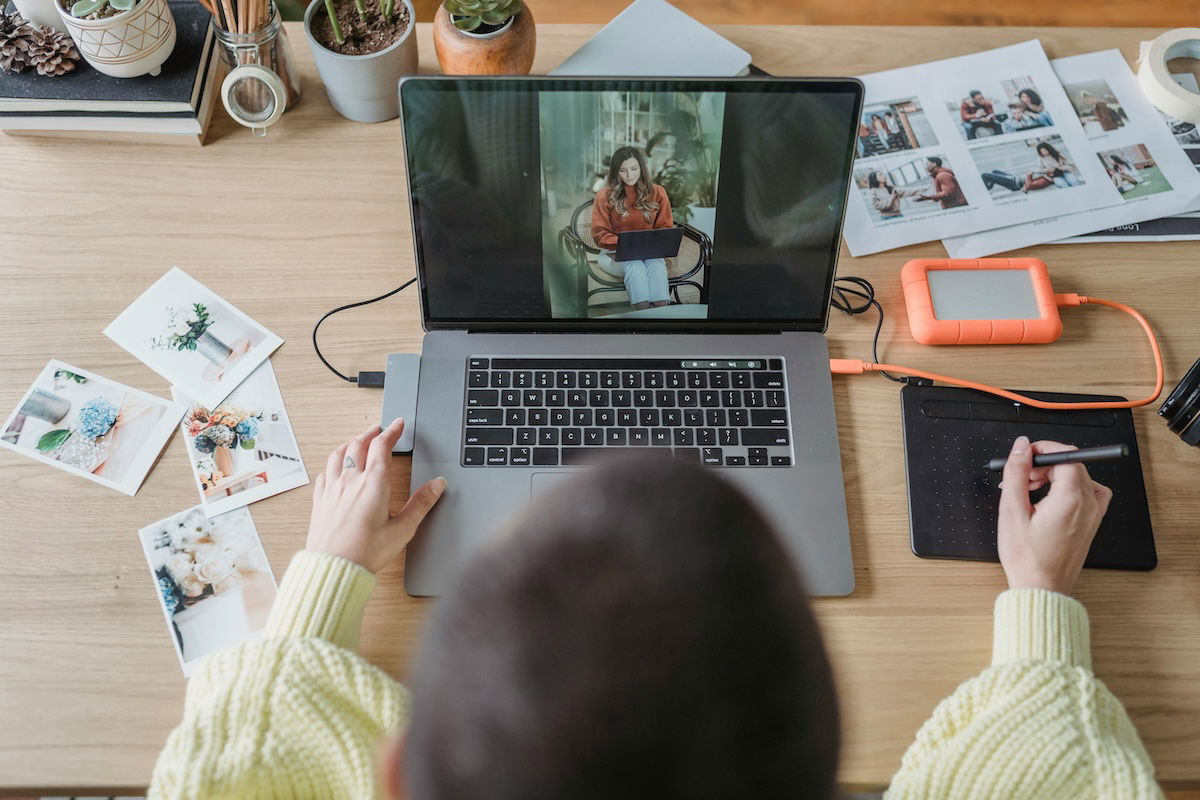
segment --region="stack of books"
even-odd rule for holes
[[[6,73],[0,83],[0,129],[10,134],[60,135],[203,144],[224,71],[213,33],[210,14],[196,0],[175,0],[169,3],[176,23],[177,43],[158,75],[123,79],[102,75],[81,58],[73,71],[57,77],[42,76],[31,70],[16,74]]]

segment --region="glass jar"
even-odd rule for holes
[[[270,15],[266,24],[257,30],[242,34],[225,30],[218,24],[213,25],[222,61],[231,68],[221,87],[222,101],[227,111],[234,120],[251,129],[256,136],[264,136],[268,127],[299,101],[301,94],[299,75],[290,65],[290,48],[278,8],[272,1],[269,8]]]

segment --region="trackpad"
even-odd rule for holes
[[[573,475],[569,473],[534,473],[531,477],[531,501],[536,504],[560,488],[564,482],[570,481]]]

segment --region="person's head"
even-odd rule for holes
[[[634,188],[633,208],[641,211],[648,222],[659,205],[653,201],[653,186],[644,155],[638,148],[626,146],[619,148],[612,154],[606,184],[608,190],[607,203],[622,217],[630,212],[626,201],[628,187]]]
[[[877,128],[884,124],[881,116],[877,113],[872,113],[870,116],[872,127]]]
[[[943,160],[939,157],[936,156],[926,157],[925,166],[927,172],[931,174],[943,166]]]
[[[1023,119],[1024,111],[1024,107],[1018,103],[1010,103],[1008,107],[1008,111],[1011,117],[1016,120],[1020,120]]]
[[[873,189],[876,188],[884,188],[891,189],[886,172],[876,170],[868,174],[868,187]]]
[[[985,99],[983,94],[980,90],[976,89],[969,92],[969,98],[976,103],[980,103]]]
[[[709,470],[658,460],[612,464],[579,474],[538,499],[536,509],[478,550],[434,610],[416,663],[410,729],[390,754],[394,773],[413,800],[588,800],[617,797],[638,799],[832,797],[839,746],[838,714],[831,673],[816,625],[790,560],[768,524],[741,492]]]
[[[1027,88],[1021,90],[1018,94],[1019,99],[1028,107],[1042,108],[1042,100],[1039,94],[1033,89]]]
[[[894,113],[891,111],[887,111],[886,113],[885,111],[885,116],[890,118],[894,117]]]
[[[1036,148],[1037,153],[1042,156],[1047,156],[1057,161],[1062,161],[1062,156],[1058,150],[1048,142],[1040,142]]]
[[[1116,165],[1127,168],[1129,167],[1129,163],[1118,155],[1115,154],[1111,156],[1112,160]]]

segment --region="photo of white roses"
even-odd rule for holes
[[[43,369],[0,431],[0,445],[47,464],[130,495],[135,494],[182,416],[184,407],[109,380],[77,367],[52,359]]]
[[[283,401],[272,366],[269,361],[259,367],[217,407],[211,409],[192,401],[177,387],[172,387],[172,398],[188,406],[180,427],[204,511],[210,517],[306,484],[309,480]]]
[[[184,676],[188,677],[208,654],[254,637],[265,627],[276,592],[276,583],[249,511],[244,507],[210,518],[199,505],[141,529],[139,536]]]
[[[214,407],[247,378],[282,343],[281,339],[179,268],[174,267],[142,294],[105,329],[104,334],[203,406]]]

